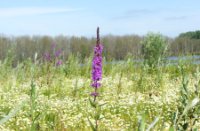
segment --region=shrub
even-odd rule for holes
[[[143,41],[141,42],[142,46],[142,50],[144,61],[144,63],[148,65],[150,67],[155,67],[161,64],[163,61],[165,57],[167,47],[167,43],[165,38],[160,34],[150,33],[148,33],[147,36],[145,36]]]

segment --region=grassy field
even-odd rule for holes
[[[129,58],[124,63],[110,64],[103,64],[103,76],[101,89],[99,89],[100,95],[97,99],[98,104],[102,105],[98,109],[99,116],[98,125],[98,130],[114,130],[118,131],[127,130],[159,130],[163,131],[174,130],[196,130],[200,129],[199,82],[200,78],[199,65],[193,65],[186,61],[179,62],[178,65],[171,65],[159,67],[155,69],[151,69],[141,64],[137,64]],[[91,98],[90,94],[93,89],[91,86],[91,57],[81,61],[78,57],[70,56],[68,60],[58,67],[51,63],[41,63],[37,60],[33,61],[27,60],[19,64],[13,68],[11,63],[13,59],[8,58],[0,62],[0,130],[7,131],[18,130],[22,131],[31,130],[45,130],[64,131],[83,130],[87,131],[92,129],[91,123],[94,123],[94,119],[96,112],[95,108],[92,108],[89,98]]]

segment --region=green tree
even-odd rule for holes
[[[152,33],[148,33],[144,38],[142,42],[141,41],[142,47],[142,54],[143,52],[144,63],[148,65],[149,67],[153,68],[161,64],[163,61],[166,55],[167,43],[166,39],[160,34]]]
[[[187,37],[191,39],[200,39],[200,30],[196,30],[198,31],[191,31],[183,33],[180,34],[179,37]]]

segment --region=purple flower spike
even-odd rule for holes
[[[92,80],[96,82],[97,81],[98,81],[102,79],[102,54],[103,46],[101,44],[97,44],[95,48],[94,49],[94,57],[92,63]]]
[[[101,83],[99,82],[102,78],[102,58],[103,46],[104,45],[100,44],[99,31],[99,26],[97,29],[97,37],[96,46],[94,48],[94,56],[92,62],[92,73],[91,71],[92,77],[92,82],[91,86],[95,89],[93,93],[91,93],[91,96],[95,97],[94,98],[94,103],[96,99],[96,97],[100,94],[98,94],[97,90],[101,85]]]
[[[60,60],[59,59],[56,63],[56,66],[58,66],[62,65],[62,61]]]
[[[93,92],[89,95],[96,97],[98,96],[98,93],[97,92]]]
[[[62,51],[61,49],[57,50],[55,53],[55,57],[59,57],[61,55]]]
[[[101,85],[101,83],[99,83],[96,81],[92,83],[91,86],[97,88],[99,88]]]

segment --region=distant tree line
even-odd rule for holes
[[[187,37],[191,39],[200,39],[200,30],[196,30],[198,31],[193,31],[182,33],[178,36],[180,37]]]
[[[197,31],[193,31],[182,33],[176,38],[173,40],[172,41],[170,45],[170,50],[172,55],[189,55],[187,54],[194,55],[199,55],[200,53],[200,32],[198,29]]]
[[[61,48],[63,51],[63,59],[67,59],[70,54],[77,55],[82,59],[87,58],[85,57],[90,57],[93,52],[93,48],[95,44],[96,38],[77,37],[59,36],[54,37],[46,36],[29,36],[11,37],[0,35],[0,60],[4,60],[9,54],[13,56],[15,63],[20,62],[29,58],[34,59],[36,53],[39,59],[42,59],[43,54],[51,49],[51,43],[57,43],[57,48]],[[108,35],[101,38],[101,42],[102,42],[104,46],[104,50],[103,54],[107,60],[111,60],[109,59],[121,60],[125,59],[127,56],[131,56],[137,59],[142,57],[142,46],[141,42],[144,38],[144,36],[132,35],[118,36]],[[186,55],[190,54],[191,55],[196,54],[196,55],[200,54],[200,40],[199,38],[200,34],[200,30],[195,32],[189,32],[180,34],[178,37],[174,38],[165,37],[167,41],[167,46],[168,48],[167,53],[169,56]]]

